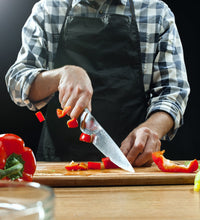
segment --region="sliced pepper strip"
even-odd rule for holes
[[[166,172],[178,172],[187,173],[191,173],[197,170],[198,168],[198,161],[196,159],[190,162],[187,166],[185,165],[178,164],[170,160],[166,159],[163,155],[165,151],[164,149],[163,151],[153,152],[152,155],[153,160],[160,170]]]
[[[27,147],[25,147],[24,141],[18,136],[14,134],[4,134],[0,135],[0,153],[4,153],[0,155],[0,179],[4,179],[19,180],[32,181],[32,178],[34,173],[36,169],[36,162],[35,157],[31,149]]]

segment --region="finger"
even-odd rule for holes
[[[66,105],[70,96],[68,93],[64,95],[60,101],[61,106],[63,109],[68,105]]]
[[[91,98],[87,107],[90,112],[92,111],[92,109]]]
[[[74,106],[73,110],[71,111],[70,116],[72,118],[78,118],[85,108],[88,107],[89,103],[90,102],[89,97],[85,96],[81,96],[77,101]]]
[[[144,132],[145,133],[141,132],[137,134],[135,141],[132,147],[127,156],[127,158],[131,164],[134,164],[134,162],[139,155],[139,154],[143,153],[144,149],[146,145],[146,143],[148,139],[148,133]]]
[[[72,93],[70,97],[68,99],[64,106],[64,107],[69,106],[71,106],[71,108],[68,113],[68,114],[72,119],[71,115],[71,111],[72,112],[75,106],[77,101],[78,101],[79,97],[76,96]]]
[[[63,90],[59,90],[59,96],[58,96],[60,104],[61,104],[61,108],[62,106],[62,102],[64,95],[64,91]]]
[[[152,166],[153,161],[149,161],[143,165],[141,166],[145,167],[149,167]]]
[[[134,162],[134,166],[141,166],[145,164],[151,164],[153,161],[152,156],[152,152],[153,152],[157,149],[157,145],[159,145],[160,140],[153,136],[155,135],[150,135],[147,140],[146,145],[144,149],[143,153],[142,153],[138,156]]]
[[[130,150],[133,145],[135,139],[134,135],[130,133],[124,140],[121,144],[121,147],[120,148],[122,152],[123,152],[125,156],[127,156]]]
[[[154,151],[160,151],[161,147],[161,141],[158,139],[156,147],[156,150]]]
[[[150,149],[152,145],[153,144],[155,145],[156,143],[152,143],[150,139],[152,138],[148,138],[146,145],[144,149],[144,150],[145,151],[138,155],[138,156],[135,160],[133,164],[133,165],[138,167],[143,165],[146,164],[151,163],[153,162],[152,155],[152,151]]]
[[[59,87],[59,101],[61,105],[61,106],[64,110],[64,106],[65,107],[68,100],[70,96],[73,92],[73,88],[71,86],[63,87],[62,85],[60,86]]]

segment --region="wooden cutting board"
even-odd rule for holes
[[[75,171],[67,171],[64,167],[68,164],[65,162],[37,162],[37,169],[33,179],[33,181],[46,185],[51,186],[108,186],[143,185],[152,185],[175,184],[194,184],[194,178],[196,173],[168,173],[160,171],[154,163],[151,167],[143,167],[135,168],[135,173],[131,173],[120,169],[107,169],[97,170]]]

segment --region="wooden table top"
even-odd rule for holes
[[[103,220],[112,219],[118,220],[129,219],[156,220],[154,219],[174,220],[178,219],[185,220],[200,219],[200,193],[193,191],[193,185],[162,185],[158,186],[133,186],[103,187],[66,187],[54,188],[55,196],[55,219],[61,220],[68,219],[72,220],[75,219],[88,220],[99,219]]]

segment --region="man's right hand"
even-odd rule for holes
[[[91,112],[91,99],[93,94],[93,90],[90,78],[89,77],[85,70],[80,67],[68,65],[69,66],[64,66],[60,68],[46,71],[39,73],[34,81],[31,86],[29,95],[29,99],[33,102],[38,102],[51,96],[57,91],[59,91],[59,100],[62,108],[67,106],[71,106],[71,109],[68,114],[72,118],[78,118],[82,111],[87,107]]]
[[[90,78],[89,77],[85,70],[80,67],[76,66],[65,66],[61,68],[60,75],[60,79],[58,87],[59,95],[59,99],[61,106],[63,109],[68,106],[71,106],[71,109],[68,114],[69,114],[71,118],[78,118],[79,116],[86,107],[91,111],[91,99],[93,94],[93,90]]]

